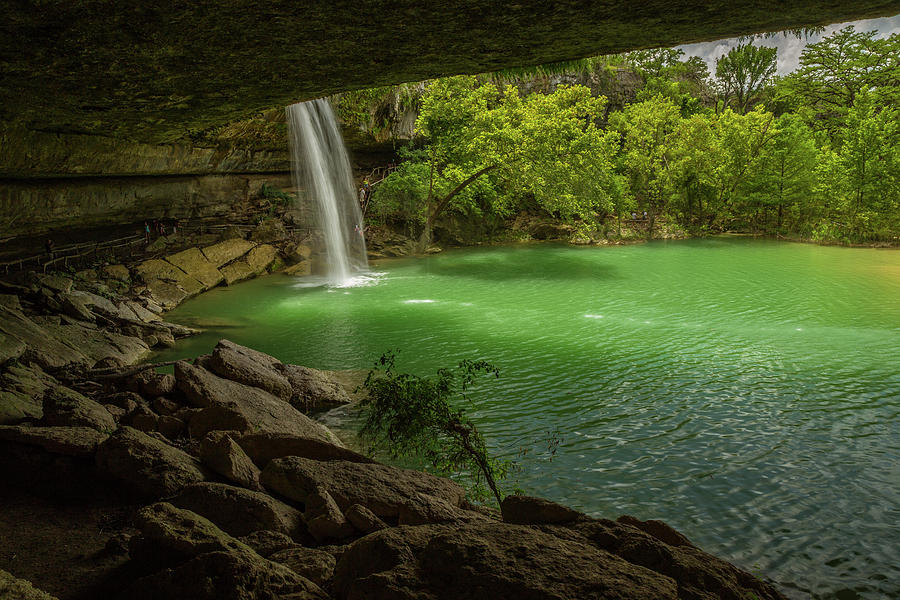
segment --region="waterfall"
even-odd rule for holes
[[[349,160],[332,108],[325,98],[289,105],[286,110],[293,179],[296,189],[304,188],[312,203],[316,226],[322,233],[324,240],[324,261],[329,285],[338,287],[352,285],[354,277],[368,268],[361,210],[358,203]]]

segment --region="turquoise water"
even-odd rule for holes
[[[424,374],[464,358],[486,358],[501,368],[502,376],[478,395],[477,421],[495,448],[508,454],[529,446],[518,484],[526,490],[610,519],[623,513],[666,520],[704,548],[773,580],[796,598],[900,598],[900,251],[834,248],[730,238],[606,248],[579,248],[543,245],[461,250],[421,259],[397,260],[372,267],[381,274],[371,286],[342,289],[299,287],[299,280],[280,275],[210,292],[170,313],[171,320],[216,326],[159,359],[205,353],[223,336],[288,361],[326,369],[366,369],[386,350],[399,349],[399,369]],[[561,443],[553,462],[546,460],[546,432],[558,432]]]

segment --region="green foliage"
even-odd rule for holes
[[[455,369],[440,368],[432,379],[395,372],[395,355],[391,353],[382,356],[362,384],[368,394],[360,403],[365,419],[360,431],[361,437],[369,443],[373,452],[379,449],[385,450],[394,459],[413,458],[425,461],[441,475],[458,474],[468,479],[476,496],[485,496],[485,484],[498,503],[503,499],[496,482],[505,476],[510,464],[491,457],[484,439],[460,404],[472,405],[468,392],[479,375],[499,377],[499,370],[487,361],[462,360]]]
[[[879,107],[896,106],[900,99],[900,33],[883,39],[875,39],[876,32],[857,32],[853,26],[849,26],[814,44],[807,45],[802,52],[798,69],[778,82],[777,92],[783,103],[803,113],[810,125],[827,131],[835,140],[849,111],[855,104],[862,91],[868,90],[869,100]]]
[[[266,199],[274,201],[274,203],[286,206],[294,203],[294,197],[280,189],[269,185],[267,183],[263,183],[260,189],[260,197]]]
[[[775,73],[776,69],[776,48],[754,46],[751,42],[734,47],[725,55],[717,59],[716,66],[716,77],[719,83],[721,96],[725,106],[733,103],[738,112],[744,114],[748,111],[752,103],[759,95],[762,89]]]

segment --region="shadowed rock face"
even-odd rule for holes
[[[628,50],[894,14],[899,10],[897,0],[788,0],[772,10],[771,3],[737,0],[697,3],[691,0],[616,0],[603,2],[523,0],[514,3],[401,0],[394,2],[296,2],[292,0],[171,2],[72,0],[7,1],[0,27],[0,121],[42,131],[103,135],[155,143],[190,140],[193,134],[246,116],[260,110],[350,89],[425,79],[441,75],[483,72]]]

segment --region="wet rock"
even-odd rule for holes
[[[544,530],[552,532],[563,537],[573,532],[599,549],[612,553],[632,564],[646,568],[671,579],[677,583],[680,598],[714,598],[724,600],[742,600],[753,597],[763,600],[784,600],[784,596],[758,578],[694,546],[682,535],[663,523],[656,521],[640,521],[632,517],[624,516],[621,522],[599,519],[580,520],[568,525],[541,526]]]
[[[252,272],[256,275],[262,274],[273,262],[277,256],[277,249],[271,245],[265,244],[261,244],[250,250],[245,259]]]
[[[268,393],[256,388],[221,378],[202,368],[191,365],[183,360],[175,364],[175,374],[177,386],[193,405],[200,407],[224,407],[242,415],[255,431],[261,432],[284,433],[312,439],[316,439],[339,446],[343,445],[331,431],[302,414],[289,404]],[[230,426],[219,429],[245,430],[247,428]]]
[[[89,456],[94,454],[99,444],[103,442],[108,436],[90,427],[36,427],[14,426],[0,426],[0,440],[39,447],[51,453],[72,456]]]
[[[339,461],[321,462],[290,456],[270,461],[263,470],[261,481],[266,488],[292,500],[305,503],[308,496],[321,487],[328,491],[342,511],[354,504],[361,504],[380,517],[397,517],[404,505],[417,494],[439,498],[456,507],[462,503],[466,492],[459,485],[447,479],[439,478],[425,473],[378,464],[368,464]]]
[[[504,498],[500,505],[503,521],[508,523],[521,524],[532,524],[555,523],[573,521],[584,517],[585,515],[562,505],[541,498],[526,496],[512,495]]]
[[[296,547],[282,550],[272,554],[269,559],[287,567],[296,573],[308,579],[321,587],[327,587],[333,575],[336,562],[335,558],[329,553],[318,549],[302,547]]]
[[[280,532],[299,539],[305,536],[306,530],[301,513],[296,509],[263,493],[225,484],[205,482],[189,485],[170,501],[175,506],[189,510],[207,518],[224,531],[235,537],[246,535],[259,530],[268,530]]]
[[[489,598],[493,600],[549,600],[589,598],[593,600],[674,600],[679,597],[676,583],[670,578],[633,564],[591,545],[587,540],[563,539],[531,527],[493,522],[456,525],[430,525],[390,528],[367,536],[353,543],[336,566],[333,583],[337,598],[365,598],[369,600],[398,600],[426,598],[438,600]]]
[[[349,403],[350,399],[343,387],[322,371],[297,365],[283,364],[278,367],[291,386],[292,392],[290,399],[292,405],[304,412],[311,412]]]
[[[273,554],[280,551],[295,547],[297,544],[287,535],[280,532],[268,530],[257,530],[245,536],[242,536],[238,539],[249,546],[259,555],[268,558]]]
[[[616,521],[623,524],[632,526],[671,546],[694,546],[686,537],[663,521],[655,520],[642,521],[630,515],[622,515]]]
[[[102,433],[109,433],[115,430],[117,426],[112,416],[102,405],[64,386],[55,386],[48,389],[44,394],[42,423],[52,426],[87,427],[94,429]]]
[[[312,266],[310,261],[304,261],[285,267],[282,271],[284,274],[294,276],[307,276],[311,274],[312,270]]]
[[[256,274],[245,260],[238,260],[219,269],[227,286],[253,277]]]
[[[221,340],[216,346],[208,363],[208,367],[211,371],[224,378],[261,389],[283,400],[289,400],[294,392],[291,383],[273,368],[273,364],[279,364],[273,358],[264,355],[266,360],[262,360],[257,357],[263,353],[254,352],[247,352],[247,348],[232,343],[227,340]]]
[[[184,452],[130,427],[121,427],[98,447],[96,458],[97,465],[101,472],[120,480],[138,493],[150,498],[160,498],[174,495],[186,486],[206,479],[206,474],[197,460]]]
[[[56,597],[50,595],[34,587],[29,581],[22,579],[16,577],[4,570],[0,569],[0,598],[12,600],[56,600]]]
[[[366,507],[359,504],[354,504],[344,511],[345,516],[350,523],[359,531],[365,534],[372,533],[388,526]]]
[[[200,446],[200,459],[212,470],[229,480],[249,489],[261,491],[262,487],[259,480],[260,471],[239,445],[233,440],[228,432],[222,431],[212,431],[204,437]]]
[[[304,502],[306,507],[303,516],[309,532],[317,542],[321,543],[327,540],[339,540],[348,537],[354,533],[354,529],[352,525],[346,518],[331,495],[323,487],[318,487],[307,495]]]
[[[236,238],[232,238],[202,249],[203,254],[215,267],[219,268],[241,257],[251,250],[255,244],[246,240]]]
[[[276,433],[251,433],[242,436],[236,441],[258,467],[263,468],[273,459],[289,456],[296,456],[319,461],[339,460],[363,463],[375,463],[372,459],[348,449],[317,438],[309,438],[290,434]]]
[[[123,304],[128,307],[137,317],[141,321],[149,323],[153,322],[157,322],[161,320],[161,318],[157,312],[150,310],[143,305],[139,303],[131,301],[127,301]]]
[[[147,289],[155,302],[165,309],[172,309],[176,307],[187,298],[191,295],[179,286],[158,279],[147,282]]]
[[[223,281],[223,276],[218,270],[216,265],[211,262],[198,248],[192,248],[166,257],[166,261],[176,266],[190,276],[199,281],[207,288],[214,287]]]

